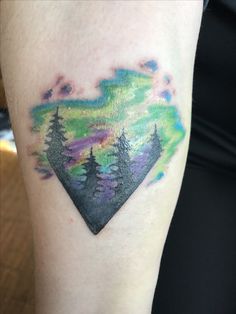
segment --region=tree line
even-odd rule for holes
[[[131,146],[129,141],[126,136],[124,128],[113,145],[113,151],[109,156],[113,157],[114,162],[110,165],[109,180],[114,183],[112,188],[115,194],[119,195],[128,191],[132,190],[132,186],[137,185],[137,182],[141,182],[147,173],[161,155],[162,148],[160,139],[157,131],[157,127],[155,123],[153,132],[150,136],[150,149],[147,162],[142,172],[144,175],[137,179],[132,171],[132,161],[130,156]],[[65,165],[73,160],[71,156],[71,151],[66,144],[65,130],[63,124],[63,119],[59,114],[59,110],[57,106],[56,110],[51,119],[45,143],[49,147],[45,150],[49,163],[61,181],[68,184],[71,179],[68,173],[65,169]],[[81,175],[84,179],[82,182],[84,193],[91,198],[95,198],[102,194],[104,190],[101,166],[97,161],[93,151],[93,147],[91,147],[88,156],[82,166],[85,174]]]

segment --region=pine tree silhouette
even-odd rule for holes
[[[91,146],[89,157],[85,160],[87,160],[83,165],[84,171],[85,169],[85,173],[84,175],[86,178],[84,182],[84,188],[86,191],[86,195],[91,197],[95,197],[96,196],[95,194],[100,192],[101,188],[101,187],[100,183],[101,179],[100,177],[101,173],[99,169],[100,168],[100,164],[96,162],[96,159],[93,153],[93,149]]]
[[[153,134],[152,132],[150,142],[151,143],[150,158],[149,160],[151,164],[152,163],[155,162],[160,156],[162,151],[161,142],[157,132],[157,127],[155,123]]]
[[[130,149],[131,151],[131,147],[123,129],[121,134],[117,139],[116,143],[113,144],[114,149],[115,147],[115,152],[112,153],[111,156],[114,156],[116,159],[114,163],[110,166],[112,170],[111,173],[117,183],[117,185],[115,189],[116,192],[121,192],[121,191],[125,192],[128,189],[130,189],[133,182],[133,177],[131,169],[131,160],[129,154]]]
[[[50,125],[48,130],[47,139],[44,143],[48,145],[48,147],[45,151],[49,162],[52,167],[57,174],[60,173],[63,175],[63,173],[65,170],[65,164],[73,160],[73,158],[69,156],[70,151],[65,144],[66,140],[68,139],[64,136],[65,132],[62,122],[63,118],[59,116],[59,108],[57,107],[56,111],[53,115],[52,119],[50,121],[51,125]]]

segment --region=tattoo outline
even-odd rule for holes
[[[41,173],[43,179],[48,179],[55,173],[82,216],[91,231],[96,234],[102,229],[133,193],[152,169],[152,180],[147,184],[151,184],[161,179],[164,175],[166,166],[186,134],[175,101],[175,92],[171,76],[162,72],[156,60],[149,60],[140,64],[138,69],[118,68],[114,70],[114,77],[107,79],[101,80],[98,86],[101,92],[100,96],[90,99],[79,97],[72,82],[66,81],[63,76],[59,76],[56,81],[42,96],[42,102],[31,110],[31,114],[33,121],[32,131],[39,135],[37,144],[31,146],[31,152],[35,155],[37,163],[36,170]]]

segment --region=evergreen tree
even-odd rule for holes
[[[131,147],[123,129],[121,134],[117,139],[116,143],[112,144],[116,151],[110,154],[116,158],[115,162],[111,165],[111,169],[112,169],[111,173],[114,177],[114,179],[117,183],[115,190],[120,192],[130,188],[133,181],[133,177],[131,169],[131,160],[129,154],[130,149],[131,151]]]
[[[100,183],[101,179],[100,176],[101,174],[99,168],[100,168],[100,164],[96,162],[96,159],[93,153],[93,148],[91,147],[89,156],[86,160],[86,161],[83,165],[84,171],[85,169],[85,174],[84,174],[86,178],[84,182],[84,189],[86,189],[86,193],[92,197],[94,197],[96,192],[100,192],[100,187],[101,189]]]
[[[47,155],[48,160],[50,164],[54,170],[63,171],[64,171],[65,163],[69,162],[69,161],[73,160],[73,158],[69,156],[70,151],[65,144],[66,140],[68,139],[64,136],[65,132],[62,122],[63,118],[59,116],[59,110],[57,106],[56,112],[53,115],[52,119],[50,121],[51,125],[49,127],[47,137],[48,138],[45,142],[48,146],[48,147],[45,151]]]
[[[152,132],[150,142],[151,143],[150,158],[150,159],[151,164],[154,160],[155,161],[160,157],[162,149],[161,144],[161,142],[157,132],[157,127],[155,123],[153,134]]]

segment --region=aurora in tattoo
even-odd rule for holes
[[[53,86],[43,93],[41,103],[32,109],[33,130],[38,136],[37,142],[30,148],[37,161],[36,169],[41,175],[43,179],[49,179],[53,174],[57,176],[92,232],[96,234],[101,230],[142,182],[151,169],[149,184],[153,184],[164,176],[166,168],[178,145],[184,137],[185,131],[174,100],[175,94],[171,77],[160,70],[156,61],[150,60],[139,65],[137,69],[131,69],[119,68],[115,69],[113,77],[99,81],[100,96],[93,99],[85,99],[75,93],[75,88],[71,82],[65,82],[64,77],[59,77]]]

